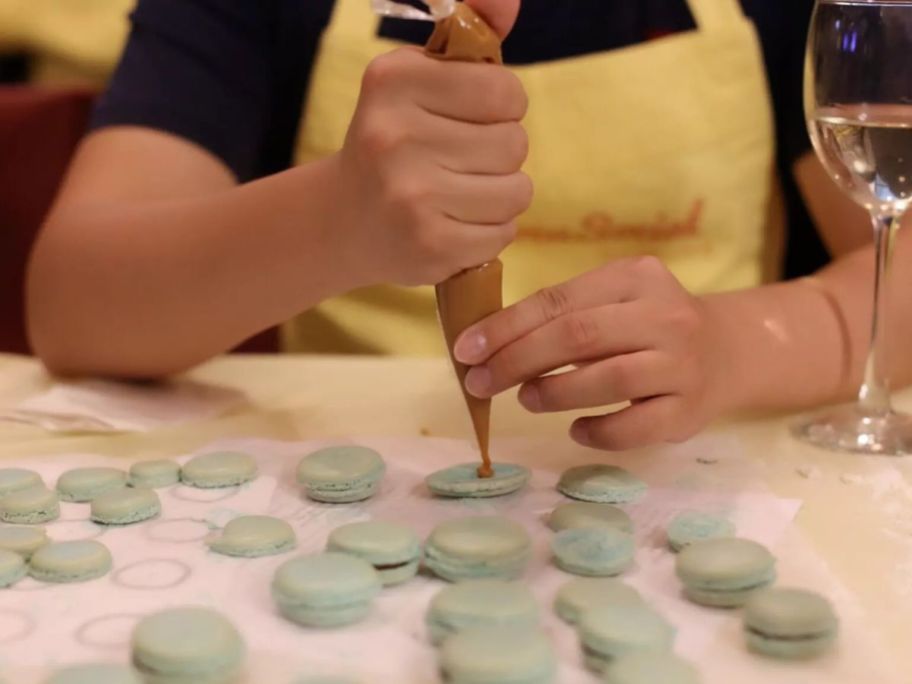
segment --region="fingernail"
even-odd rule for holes
[[[520,390],[518,397],[521,404],[529,411],[535,413],[541,412],[542,408],[542,404],[540,392],[536,386],[528,384],[523,386]]]
[[[465,380],[465,385],[468,392],[474,396],[480,398],[486,398],[490,396],[492,380],[491,374],[487,367],[483,366],[478,366],[469,370]]]
[[[571,438],[578,443],[582,445],[587,446],[591,444],[591,438],[588,426],[582,422],[576,422],[572,424],[570,432]]]
[[[457,360],[463,363],[468,364],[478,363],[484,360],[487,347],[487,341],[484,335],[477,331],[469,331],[461,335],[454,348],[454,354]]]

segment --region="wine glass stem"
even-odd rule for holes
[[[901,217],[897,214],[880,214],[872,213],[876,260],[874,284],[874,296],[871,329],[871,343],[864,371],[864,381],[859,392],[859,402],[864,414],[871,416],[885,416],[891,411],[890,390],[888,372],[886,316],[891,262],[896,233],[899,227]]]

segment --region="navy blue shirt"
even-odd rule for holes
[[[132,31],[125,53],[96,112],[93,126],[144,125],[172,133],[196,142],[224,160],[241,182],[283,170],[289,166],[319,39],[331,16],[334,0],[140,0],[132,16]],[[507,64],[527,64],[616,49],[695,27],[685,0],[523,0],[517,25],[503,46]],[[777,129],[777,162],[784,185],[790,221],[790,258],[801,264],[786,264],[789,276],[816,267],[826,259],[791,177],[791,164],[810,148],[802,110],[801,84],[805,38],[814,0],[741,0],[746,13],[755,23],[762,43]],[[431,27],[423,22],[384,20],[378,30],[385,37],[420,44],[426,41]]]

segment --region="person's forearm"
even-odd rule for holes
[[[726,399],[730,408],[795,409],[852,397],[861,383],[870,337],[874,263],[873,247],[866,247],[841,257],[813,277],[744,291],[706,296],[703,300],[721,332],[719,346],[732,381]],[[886,314],[890,322],[888,339],[893,341],[889,365],[893,386],[900,386],[912,381],[912,355],[903,352],[899,341],[912,337],[912,307],[902,293],[912,291],[912,270],[904,266],[912,259],[912,243],[901,232],[895,255],[891,287],[897,296],[892,297]]]
[[[345,237],[336,233],[333,216],[338,216],[335,157],[245,185],[202,197],[184,200],[72,207],[50,218],[36,247],[30,267],[28,294],[29,327],[34,348],[52,370],[62,373],[87,373],[129,377],[156,377],[179,371],[229,348],[254,333],[289,318],[326,297],[362,285],[358,269],[345,262]],[[73,235],[79,235],[78,260],[73,257]],[[58,231],[64,221],[77,224]]]

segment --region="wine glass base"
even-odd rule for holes
[[[886,414],[867,415],[859,405],[844,405],[802,419],[791,426],[792,434],[803,441],[828,450],[874,455],[897,456],[912,454],[912,416],[892,411]]]

